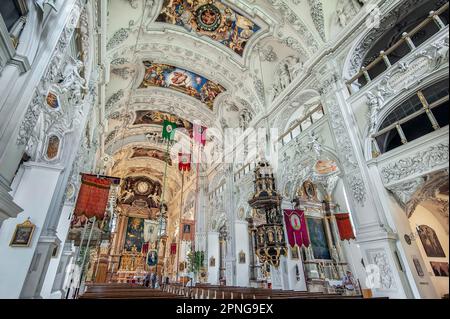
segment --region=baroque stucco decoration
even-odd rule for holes
[[[31,102],[27,109],[17,137],[17,145],[26,145],[35,127],[39,117],[45,105],[45,101],[49,88],[58,81],[60,74],[60,70],[61,66],[64,62],[64,57],[81,14],[81,1],[78,0],[74,6],[54,51],[50,62],[41,80],[36,89]]]
[[[394,182],[400,181],[412,176],[429,172],[434,169],[444,166],[448,167],[449,157],[449,148],[448,143],[446,144],[440,143],[440,144],[432,146],[425,150],[417,152],[414,154],[404,158],[400,159],[381,168],[381,176],[384,184],[388,185]]]

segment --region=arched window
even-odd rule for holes
[[[389,113],[380,126],[378,132],[374,136],[378,150],[381,154],[387,152],[448,125],[449,125],[448,111],[449,93],[449,81],[448,78],[419,91]]]

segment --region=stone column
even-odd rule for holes
[[[63,288],[67,273],[66,271],[71,259],[74,255],[73,247],[71,242],[66,242],[64,245],[59,264],[56,274],[51,293],[50,298],[59,299],[65,298],[66,292]]]
[[[335,145],[344,173],[344,183],[349,195],[349,203],[351,207],[358,236],[357,240],[361,249],[368,274],[359,278],[364,288],[367,279],[368,286],[372,289],[375,296],[387,296],[395,298],[405,298],[412,297],[411,290],[398,264],[396,253],[397,237],[390,228],[382,207],[381,201],[369,175],[367,165],[359,141],[358,131],[352,111],[346,100],[346,91],[344,80],[340,78],[338,68],[330,58],[328,63],[318,68],[320,92],[325,110],[328,115]],[[379,270],[380,277],[374,279],[377,283],[373,284],[373,276],[369,275],[373,269]]]

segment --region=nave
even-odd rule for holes
[[[449,0],[0,0],[0,299],[171,299],[355,299],[449,299]]]

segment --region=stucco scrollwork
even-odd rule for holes
[[[393,182],[401,180],[413,175],[427,172],[435,168],[447,164],[448,166],[449,156],[449,148],[448,144],[441,143],[430,147],[423,151],[420,151],[408,157],[400,159],[398,161],[389,164],[381,169],[381,174],[384,185],[387,185]]]

